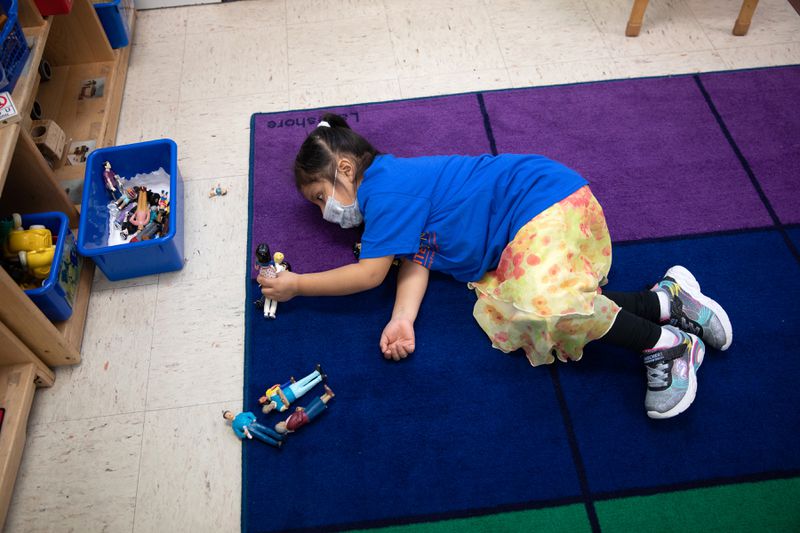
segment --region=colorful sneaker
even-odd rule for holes
[[[670,303],[670,317],[667,323],[684,331],[699,336],[707,345],[720,350],[726,350],[732,342],[732,326],[727,314],[718,303],[701,292],[699,284],[690,271],[681,266],[673,266],[666,273],[663,279],[653,287],[652,291],[666,293]]]
[[[644,352],[643,359],[646,366],[648,383],[645,404],[648,417],[657,419],[673,417],[685,411],[694,400],[697,388],[696,373],[703,360],[705,349],[703,341],[695,335],[684,332],[672,326],[662,326],[674,333],[679,339],[679,344],[670,348]]]

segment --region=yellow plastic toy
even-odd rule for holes
[[[55,246],[51,245],[50,247],[27,252],[23,251],[19,251],[19,259],[22,266],[26,268],[35,278],[43,280],[49,276],[55,251]]]
[[[10,232],[4,248],[4,254],[9,259],[18,259],[21,265],[29,271],[32,276],[38,279],[46,279],[49,275],[51,266],[55,252],[51,231],[43,226],[39,225],[31,225],[28,230],[23,229],[20,215],[16,213],[12,215],[14,227]]]
[[[10,232],[5,246],[4,253],[7,258],[12,259],[16,257],[20,251],[32,251],[53,246],[52,234],[50,230],[40,225],[32,225],[28,230],[22,229],[21,216],[16,213],[12,215],[14,227]]]

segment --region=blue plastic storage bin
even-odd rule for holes
[[[86,164],[78,238],[78,250],[81,255],[92,258],[108,279],[114,281],[181,269],[184,263],[183,183],[177,165],[177,144],[169,138],[138,143],[97,149],[90,154]],[[111,199],[104,185],[102,176],[105,161],[109,161],[115,173],[127,179],[141,173],[148,173],[163,168],[170,176],[170,199],[169,230],[167,235],[155,239],[108,246],[109,211],[107,207]]]
[[[18,9],[17,0],[0,0],[0,10],[5,14],[7,18],[0,34],[0,92],[6,91],[12,92],[27,60],[30,51],[28,47],[26,38],[18,21]]]
[[[130,43],[131,23],[134,12],[133,0],[113,0],[113,1],[101,3],[95,3],[94,7],[108,38],[112,48],[121,48],[126,46]]]
[[[43,313],[52,321],[62,321],[67,319],[72,315],[75,294],[80,276],[80,263],[76,249],[74,236],[69,227],[68,217],[64,213],[57,212],[22,215],[22,224],[25,229],[33,225],[42,225],[49,229],[56,240],[56,249],[48,278],[44,279],[41,287],[24,291]]]

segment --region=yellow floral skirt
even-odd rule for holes
[[[503,251],[497,269],[486,273],[479,281],[468,284],[478,297],[473,313],[476,320],[491,340],[494,347],[507,353],[522,348],[533,366],[554,362],[554,355],[562,361],[579,360],[587,343],[606,334],[620,309],[614,302],[602,295],[599,287],[604,284],[611,265],[611,241],[602,208],[586,185],[563,200],[545,210],[523,226]]]

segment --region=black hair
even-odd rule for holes
[[[363,173],[379,153],[364,137],[352,130],[343,117],[332,113],[327,113],[322,116],[322,120],[328,123],[330,127],[323,126],[315,128],[308,136],[301,146],[295,160],[294,169],[296,187],[300,189],[315,182],[323,180],[333,182],[336,166],[336,156],[349,156],[355,160],[355,174],[357,182],[363,177]]]

